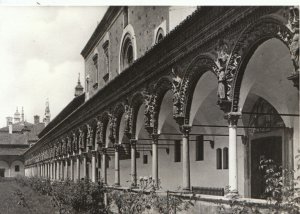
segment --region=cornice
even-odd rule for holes
[[[92,49],[93,49],[100,39],[104,34],[107,30],[114,19],[122,8],[121,6],[110,6],[99,24],[98,25],[90,38],[85,46],[81,52],[81,54],[85,59],[89,54]]]

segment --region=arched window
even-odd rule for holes
[[[164,32],[162,28],[159,28],[157,32],[156,37],[155,43],[159,43],[163,38],[164,36]]]
[[[133,46],[131,41],[130,36],[131,35],[127,34],[124,39],[124,41],[121,54],[121,62],[122,70],[124,70],[130,66],[133,63],[134,59]]]
[[[219,148],[217,149],[216,150],[216,159],[217,169],[222,169],[222,150],[223,149]]]
[[[226,147],[224,148],[223,149],[223,169],[228,169],[228,148]]]

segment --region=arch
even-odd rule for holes
[[[164,37],[166,36],[167,28],[166,20],[164,20],[160,25],[155,28],[153,36],[153,40],[152,45],[154,45],[159,42],[157,39],[159,35],[163,35],[161,36]]]
[[[106,133],[108,128],[109,118],[109,113],[106,111],[104,112],[99,116],[98,120],[99,120],[101,124],[99,125],[101,126],[97,128],[101,129],[97,131],[99,131],[99,138],[98,143],[104,147],[107,147],[108,146],[108,142],[106,141],[107,137]]]
[[[164,30],[160,27],[157,31],[155,39],[155,43],[159,43],[163,38],[165,35],[165,34]]]
[[[124,29],[122,34],[120,46],[119,51],[119,75],[125,68],[123,67],[124,51],[128,50],[128,45],[131,45],[132,49],[132,53],[133,63],[137,58],[137,49],[136,38],[133,27],[131,24],[128,24]],[[127,46],[127,49],[126,47]]]
[[[115,139],[115,143],[119,143],[119,140],[122,140],[122,134],[124,134],[124,132],[122,133],[120,133],[120,126],[123,125],[123,126],[126,124],[121,124],[122,118],[124,116],[125,108],[123,103],[120,103],[116,105],[113,112],[113,116],[115,119],[114,129],[114,133],[113,134]]]
[[[249,26],[242,32],[237,41],[234,47],[229,60],[226,68],[226,72],[229,77],[227,81],[227,84],[229,88],[228,93],[229,100],[231,101],[231,111],[237,112],[238,108],[240,89],[245,70],[248,63],[251,57],[254,52],[258,47],[260,45],[267,40],[272,38],[276,38],[280,40],[288,47],[292,36],[290,30],[278,19],[274,16],[266,16],[253,24]]]
[[[199,80],[202,76],[205,73],[209,71],[213,72],[214,75],[217,76],[216,71],[217,67],[214,61],[212,56],[203,54],[196,56],[191,62],[187,68],[184,75],[181,88],[181,96],[184,101],[183,105],[183,114],[185,121],[183,123],[188,124],[193,121],[190,121],[190,114],[193,97],[196,86]],[[216,80],[216,87],[217,85],[217,78]]]
[[[144,102],[144,98],[142,94],[143,93],[138,92],[134,94],[130,105],[132,109],[131,124],[130,131],[132,139],[133,138],[136,136],[136,132],[137,124],[138,113],[140,108]]]
[[[157,133],[158,129],[159,114],[161,105],[165,94],[172,89],[172,82],[170,77],[163,76],[165,77],[160,78],[156,84],[154,88],[154,92],[156,97],[157,98],[155,103],[154,103],[153,122],[154,127],[153,133]],[[169,110],[172,111],[172,109]]]

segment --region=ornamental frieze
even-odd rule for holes
[[[114,144],[114,142],[116,138],[116,124],[117,118],[111,113],[108,114],[109,118],[109,125],[108,123],[109,129],[109,139],[112,144]]]
[[[145,128],[149,130],[154,128],[155,121],[154,120],[155,107],[157,100],[157,95],[155,94],[151,94],[147,91],[146,90],[142,92],[144,98],[145,106],[144,117],[145,115]]]
[[[131,129],[132,125],[132,114],[133,110],[132,107],[131,107],[127,104],[125,105],[124,120],[124,127],[125,127],[124,131],[127,136],[130,136],[132,131]]]
[[[96,137],[95,135],[96,142],[94,142],[100,146],[100,147],[103,146],[103,137],[104,139],[103,135],[104,137],[103,132],[103,123],[102,121],[98,121],[97,123],[96,132]]]

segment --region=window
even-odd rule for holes
[[[217,169],[222,169],[222,149],[218,148],[216,151],[216,157]]]
[[[122,70],[125,70],[127,68],[133,63],[134,59],[133,46],[131,41],[130,36],[128,33],[125,37],[123,46],[121,54],[122,54],[121,64],[122,66]]]
[[[19,172],[20,170],[20,169],[19,165],[15,165],[15,172]]]
[[[164,32],[162,28],[159,28],[156,34],[155,44],[156,43],[158,43],[162,40],[164,36]]]
[[[228,169],[228,148],[226,147],[224,148],[223,149],[223,169]]]
[[[95,67],[96,79],[95,84],[93,86],[94,89],[97,89],[98,87],[98,54],[97,53],[95,54],[94,55],[92,59]]]
[[[196,137],[196,161],[200,161],[204,160],[204,144],[203,135],[199,135],[197,136]]]
[[[107,82],[109,78],[109,64],[110,66],[109,62],[110,58],[109,60],[109,42],[108,40],[103,44],[102,48],[103,47],[105,59],[106,70],[106,74],[103,77],[104,81]]]
[[[148,164],[148,156],[147,155],[143,155],[143,164]]]
[[[176,140],[174,143],[174,162],[180,162],[181,160],[181,144],[180,140]]]
[[[128,24],[128,8],[126,5],[124,8],[123,18],[124,24],[124,29]]]

